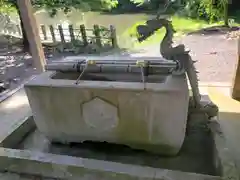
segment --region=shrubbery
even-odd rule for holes
[[[227,8],[227,6],[228,0],[184,0],[184,8],[181,12],[182,14],[191,17],[196,18],[198,17],[203,18],[211,22],[221,20],[225,18],[225,8]]]

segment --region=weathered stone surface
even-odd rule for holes
[[[98,131],[101,131],[110,130],[118,125],[118,120],[119,122],[117,108],[114,106],[105,101],[100,99],[101,98],[94,98],[94,99],[87,102],[82,105],[83,117],[84,122],[85,120],[86,125],[91,126],[89,127],[94,128]]]
[[[210,128],[214,137],[214,143],[216,150],[216,168],[218,168],[219,174],[224,178],[222,179],[231,180],[238,180],[240,179],[238,170],[236,162],[236,159],[234,159],[234,155],[230,148],[227,146],[227,142],[223,133],[220,125],[218,122],[217,118],[214,119],[213,118],[209,124],[209,126]]]
[[[157,179],[162,180],[162,179],[183,180],[219,180],[222,178],[215,176],[204,175],[192,173],[185,173],[176,171],[152,168],[145,166],[139,166],[112,162],[95,160],[82,158],[78,158],[69,156],[56,155],[31,151],[23,150],[25,151],[20,150],[8,149],[0,148],[0,171],[6,170],[12,172],[19,173],[23,173],[37,175],[41,175],[46,177],[59,178],[70,179],[87,180],[91,179],[110,180],[116,179],[125,180],[127,179],[132,180],[140,179],[149,180]]]
[[[10,148],[15,148],[23,139],[26,135],[28,133],[36,128],[36,126],[35,124],[32,116],[21,119],[19,119],[19,122],[15,122],[17,123],[13,125],[6,135],[2,140],[0,143],[0,145],[3,147]]]
[[[4,173],[0,173],[0,179],[3,180],[55,180],[57,179],[43,177],[41,176],[32,175],[22,174],[12,173],[6,172]]]
[[[53,171],[55,175],[52,177],[69,177],[68,179],[86,180],[93,179],[101,180],[120,179],[145,179],[149,179],[149,177],[152,173],[152,169],[154,169],[154,179],[179,180],[186,180],[184,179],[193,180],[214,180],[221,179],[220,177],[204,175],[192,173],[188,173],[164,169],[160,169],[150,168],[145,166],[132,166],[134,167],[143,167],[139,169],[128,165],[126,167],[132,171],[127,171],[121,168],[120,168],[119,172],[114,171],[115,167],[116,169],[115,163],[109,165],[107,161],[98,161],[92,160],[88,162],[87,159],[83,159],[87,169],[84,173],[79,175],[78,172],[82,173],[81,169],[77,164],[81,165],[82,161],[76,160],[82,158],[75,158],[58,155],[57,156],[50,154],[38,153],[27,151],[27,153],[22,153],[26,151],[22,151],[14,150],[12,151],[10,150],[5,154],[7,157],[0,156],[0,171],[5,170],[11,170],[15,172],[27,173],[36,174],[44,176],[53,176],[48,170]],[[38,177],[26,175],[22,176],[22,175],[7,173],[0,174],[0,179],[6,180],[10,179],[11,180],[19,179],[20,180],[29,180],[34,178],[38,179],[49,180],[52,178],[45,178],[38,176]],[[46,162],[46,158],[49,162],[51,161],[52,165],[50,169]],[[100,173],[97,169],[102,166],[106,167],[104,171],[101,167],[100,169]],[[159,161],[163,164],[167,163],[164,161],[158,159],[155,161]],[[39,147],[31,150],[38,151],[42,151],[42,149],[38,149]],[[193,164],[182,163],[186,166],[193,166]],[[195,155],[194,153],[188,150],[191,156]],[[140,175],[135,177],[134,173],[135,172]],[[39,144],[39,139],[36,139],[36,143]],[[92,169],[92,168],[97,171],[88,171]],[[130,176],[126,175],[125,172],[129,173]],[[127,164],[132,163],[131,159]],[[14,111],[11,111],[10,115],[14,113]],[[197,170],[197,166],[192,168]],[[197,160],[198,163],[203,164]],[[204,145],[207,142],[203,142]],[[39,157],[37,158],[31,158],[33,157]],[[125,165],[123,162],[121,165]],[[17,134],[14,135],[16,138]],[[45,172],[45,167],[47,169]],[[7,168],[10,166],[10,169]],[[66,170],[71,169],[68,171]]]
[[[175,155],[180,149],[184,139],[188,112],[189,94],[187,83],[185,76],[167,76],[165,81],[154,83],[128,82],[104,81],[82,81],[76,86],[75,80],[61,79],[51,79],[52,74],[47,72],[38,76],[27,84],[25,87],[29,100],[37,127],[41,132],[54,141],[67,142],[81,142],[86,140],[95,141],[104,141],[128,145],[135,148],[149,150],[161,154]]]
[[[31,110],[29,106],[27,98],[23,89],[19,91],[11,97],[7,99],[0,104],[0,123],[1,127],[0,134],[0,146],[8,147],[12,147],[21,141],[26,132],[30,132],[28,131],[34,126],[35,126],[33,121],[28,121],[28,118],[31,114]]]
[[[240,170],[240,148],[239,143],[240,135],[239,131],[240,125],[240,102],[233,99],[226,93],[219,88],[213,87],[209,87],[208,91],[210,99],[219,107],[219,114],[217,119],[216,120],[220,127],[222,135],[224,135],[223,137],[226,142],[226,148],[220,152],[222,153],[220,154],[227,154],[228,158],[232,156],[235,162],[235,166],[234,164],[228,164],[228,166],[225,162],[227,168],[236,166],[238,175],[238,179],[240,176],[239,174]],[[233,168],[230,168],[229,171],[230,172],[234,170]],[[223,141],[219,138],[219,142]],[[236,178],[236,174],[235,172],[235,176]]]

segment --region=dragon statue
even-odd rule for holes
[[[146,24],[137,26],[138,39],[139,43],[145,40],[152,35],[158,30],[164,27],[166,30],[165,36],[164,37],[160,44],[160,52],[162,56],[166,59],[170,60],[177,61],[180,66],[181,66],[179,71],[174,72],[173,74],[183,74],[185,71],[187,75],[192,89],[192,98],[191,105],[195,108],[193,109],[203,110],[210,117],[216,116],[218,112],[218,110],[217,106],[211,103],[205,104],[205,106],[201,100],[201,96],[199,90],[197,73],[194,63],[197,61],[193,61],[189,52],[190,51],[186,51],[185,46],[182,44],[179,45],[174,47],[173,44],[173,39],[175,31],[171,21],[170,21],[166,19],[157,17],[157,18],[146,21]]]

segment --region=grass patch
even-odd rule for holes
[[[223,22],[213,23],[215,24],[210,24],[207,22],[203,20],[199,20],[188,18],[181,17],[177,16],[172,16],[171,19],[174,27],[177,32],[176,32],[175,36],[178,37],[182,36],[190,32],[196,31],[200,29],[223,24]],[[131,43],[130,48],[137,48],[150,45],[153,44],[159,43],[162,39],[165,33],[165,29],[163,28],[159,30],[152,36],[148,38],[148,39],[141,43],[137,42],[136,37],[136,27],[141,24],[144,24],[145,22],[146,21],[141,21],[136,23],[125,31],[123,35],[123,39],[124,39],[126,38],[131,39]],[[129,40],[128,44],[130,42]]]

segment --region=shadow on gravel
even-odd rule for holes
[[[205,28],[195,31],[188,33],[188,35],[218,35],[230,33],[235,31],[239,31],[240,29],[240,27],[237,26],[229,27],[222,25],[220,26],[216,26]]]

